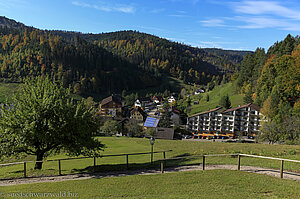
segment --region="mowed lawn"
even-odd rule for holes
[[[300,146],[286,145],[253,144],[239,143],[209,142],[204,142],[177,140],[156,140],[154,147],[154,151],[169,150],[174,150],[171,152],[166,152],[166,158],[181,156],[212,154],[222,154],[243,153],[300,160]],[[112,137],[98,137],[106,146],[102,154],[104,155],[115,154],[135,153],[142,152],[150,152],[150,147],[149,140],[144,138]],[[93,158],[88,159],[72,160],[65,160],[61,161],[62,174],[89,172],[93,172]],[[110,170],[126,170],[126,156],[120,157],[105,157],[96,159],[97,165],[96,172],[104,172]],[[159,160],[164,156],[160,153],[154,155],[154,164],[150,166],[150,154],[145,155],[129,156],[129,169],[141,169],[153,167],[159,168]],[[44,163],[42,171],[34,171],[34,163],[27,163],[27,176],[58,175],[58,161]],[[280,169],[280,162],[275,160],[271,160],[243,157],[241,160],[241,165],[255,166]],[[23,164],[20,165],[0,167],[0,179],[8,178],[23,177]],[[225,156],[227,157],[206,157],[206,164],[237,164],[237,157]],[[174,161],[167,161],[167,166],[198,164],[202,163],[202,158],[187,159]],[[285,162],[284,167],[285,170],[300,172],[300,163],[295,163]],[[34,160],[34,156],[29,156],[19,160],[15,159],[6,160],[0,163],[13,162],[27,160]],[[48,157],[48,160],[53,159],[68,158],[67,154],[57,154]]]
[[[13,194],[45,194],[50,198],[48,194],[58,194],[59,198],[165,198],[182,198],[186,199],[191,198],[236,198],[240,199],[245,198],[300,198],[300,182],[285,180],[269,176],[239,171],[221,170],[212,170],[208,171],[198,171],[147,175],[115,177],[108,177],[96,179],[67,181],[61,182],[43,183],[0,187],[0,192],[4,198],[12,198]]]

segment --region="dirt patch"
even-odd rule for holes
[[[144,175],[159,174],[161,170],[157,169],[153,169],[149,170],[144,170],[126,171],[116,172],[98,173],[94,173],[76,174],[59,176],[32,178],[27,178],[8,180],[0,180],[0,186],[6,186],[22,184],[40,183],[45,182],[57,182],[71,180],[80,180],[96,178],[109,177],[115,177],[135,175]],[[248,166],[241,166],[240,170],[243,171],[250,172],[267,175],[280,178],[280,170],[262,168],[258,167]],[[177,172],[192,171],[202,170],[202,165],[186,166],[182,166],[166,168],[165,173]],[[206,165],[205,170],[223,169],[232,170],[237,170],[237,165]],[[283,177],[284,179],[288,179],[298,181],[300,181],[300,174],[289,172],[284,172]]]

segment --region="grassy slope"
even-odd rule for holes
[[[9,102],[13,94],[19,92],[21,85],[22,84],[16,83],[0,83],[0,103],[5,103],[7,98]]]
[[[284,145],[250,144],[242,143],[230,143],[208,142],[183,141],[177,140],[156,140],[154,147],[154,151],[163,150],[174,150],[171,152],[167,152],[167,158],[170,157],[188,155],[236,153],[243,153],[294,159],[300,160],[300,146]],[[150,147],[149,140],[142,138],[130,138],[122,137],[118,138],[114,137],[102,137],[100,138],[107,147],[102,154],[118,154],[123,153],[150,152]],[[93,171],[93,159],[84,159],[82,160],[72,160],[62,161],[62,174],[89,172]],[[97,158],[97,171],[118,170],[126,170],[126,156],[121,157],[115,157]],[[39,175],[58,175],[58,162],[48,162],[43,165],[43,170],[39,172],[33,170],[34,164],[32,163],[27,165],[28,176]],[[249,165],[280,169],[280,161],[249,158],[242,158],[241,163],[243,165]],[[0,178],[23,177],[23,165],[15,165],[17,166],[12,166],[0,168]],[[137,156],[129,156],[129,164],[130,169],[141,168],[145,168],[149,167],[150,155],[141,155]],[[206,161],[207,164],[237,164],[237,159],[229,156],[227,157],[209,157]],[[176,165],[198,164],[201,163],[201,158],[197,159],[189,159],[178,161],[167,162],[167,166]],[[284,166],[284,170],[292,170],[300,172],[300,164],[286,162]],[[68,157],[64,154],[50,156],[48,159],[55,159]],[[154,160],[162,159],[162,154],[154,154]],[[155,161],[154,167],[159,168],[159,162]],[[27,157],[26,160],[34,160],[34,157]]]
[[[4,187],[0,187],[0,191],[5,195],[16,193],[53,193],[57,194],[66,192],[66,197],[70,193],[77,193],[79,198],[166,198],[267,198],[300,198],[300,182],[284,180],[268,176],[238,171],[218,170],[212,171],[199,171],[176,173],[172,173],[144,176],[136,176],[116,177],[85,180],[59,182],[53,183],[44,183]]]
[[[213,89],[213,90],[203,94],[192,96],[191,97],[191,102],[200,100],[198,105],[192,105],[191,112],[187,115],[190,115],[208,110],[208,109],[212,109],[219,105],[219,100],[220,102],[221,97],[228,94],[231,101],[231,106],[234,107],[238,106],[243,104],[243,96],[239,94],[235,94],[234,91],[231,81],[230,83],[225,84],[221,86],[221,85]],[[206,101],[206,95],[209,95],[209,102]]]

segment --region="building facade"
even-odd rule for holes
[[[118,116],[122,114],[122,108],[124,105],[124,101],[122,97],[118,95],[112,95],[102,100],[99,107],[99,112],[100,116],[109,117],[114,117]]]
[[[134,119],[139,122],[142,122],[146,120],[147,114],[141,109],[143,108],[138,107],[136,108],[134,108],[130,113],[130,118],[133,119]]]
[[[141,97],[137,99],[136,100],[134,105],[136,106],[134,107],[147,107],[152,105],[152,100],[148,97]]]
[[[221,136],[219,135],[228,136],[255,136],[259,131],[261,116],[260,111],[260,107],[254,104],[250,103],[245,105],[225,110],[225,109],[221,107],[200,113],[188,117],[187,122],[187,129],[198,135],[199,137],[210,136]]]

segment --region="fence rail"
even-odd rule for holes
[[[22,164],[24,165],[24,176],[26,179],[27,175],[26,173],[27,169],[27,163],[47,162],[58,161],[58,165],[59,175],[62,175],[61,170],[61,161],[72,160],[85,159],[89,159],[93,158],[93,171],[95,172],[97,164],[96,162],[96,158],[112,157],[121,156],[126,156],[126,167],[128,170],[129,166],[129,156],[141,155],[158,153],[162,153],[163,157],[163,159],[156,160],[161,162],[161,173],[164,173],[164,168],[167,160],[173,160],[185,159],[194,158],[201,158],[202,156],[202,169],[205,170],[205,165],[206,157],[210,157],[231,156],[236,156],[238,157],[237,164],[237,170],[240,170],[241,164],[241,157],[247,157],[258,158],[276,160],[281,161],[280,168],[280,177],[283,178],[284,162],[285,161],[291,162],[300,163],[300,160],[295,160],[279,158],[263,156],[244,154],[214,154],[202,155],[186,156],[178,157],[166,158],[166,152],[170,152],[173,150],[168,150],[166,151],[145,152],[139,153],[118,154],[106,155],[102,155],[90,157],[82,157],[70,158],[58,159],[39,161],[31,161],[15,162],[3,164],[0,164],[0,167],[4,166],[8,166]]]
[[[161,163],[161,173],[164,173],[164,169],[166,162],[166,161],[171,160],[185,159],[192,158],[198,158],[202,157],[202,169],[205,170],[205,161],[206,157],[210,157],[225,156],[236,156],[238,157],[237,166],[237,170],[240,170],[241,164],[241,158],[242,156],[247,157],[259,158],[275,160],[281,161],[280,168],[280,178],[283,178],[283,173],[284,167],[283,169],[284,163],[284,161],[294,162],[296,163],[300,163],[300,160],[295,160],[279,158],[269,157],[265,156],[261,156],[245,154],[213,154],[209,155],[204,155],[186,156],[170,158],[159,159],[158,161],[162,162]]]
[[[166,152],[170,152],[173,150],[167,150],[165,151],[159,151],[149,152],[135,153],[121,154],[103,155],[96,156],[90,157],[79,157],[73,158],[55,159],[51,160],[35,161],[31,161],[15,162],[3,164],[0,164],[0,167],[5,166],[9,166],[21,164],[24,164],[24,176],[26,179],[27,175],[26,171],[27,165],[27,163],[35,163],[40,162],[44,163],[45,162],[49,162],[58,161],[58,165],[59,175],[62,175],[61,170],[61,161],[72,160],[85,159],[89,159],[93,158],[94,159],[93,170],[95,172],[97,164],[96,163],[96,158],[112,157],[121,156],[126,156],[126,167],[128,170],[129,166],[129,156],[141,155],[158,153],[162,153],[164,159],[165,157],[166,159]]]
[[[178,157],[159,159],[158,161],[162,162],[161,163],[161,173],[165,173],[164,172],[165,161],[170,160],[186,159],[191,158],[198,158],[202,157],[202,169],[205,170],[205,158],[207,157],[211,157],[228,156],[237,156],[240,154],[211,154],[209,155],[202,155],[186,156]]]

